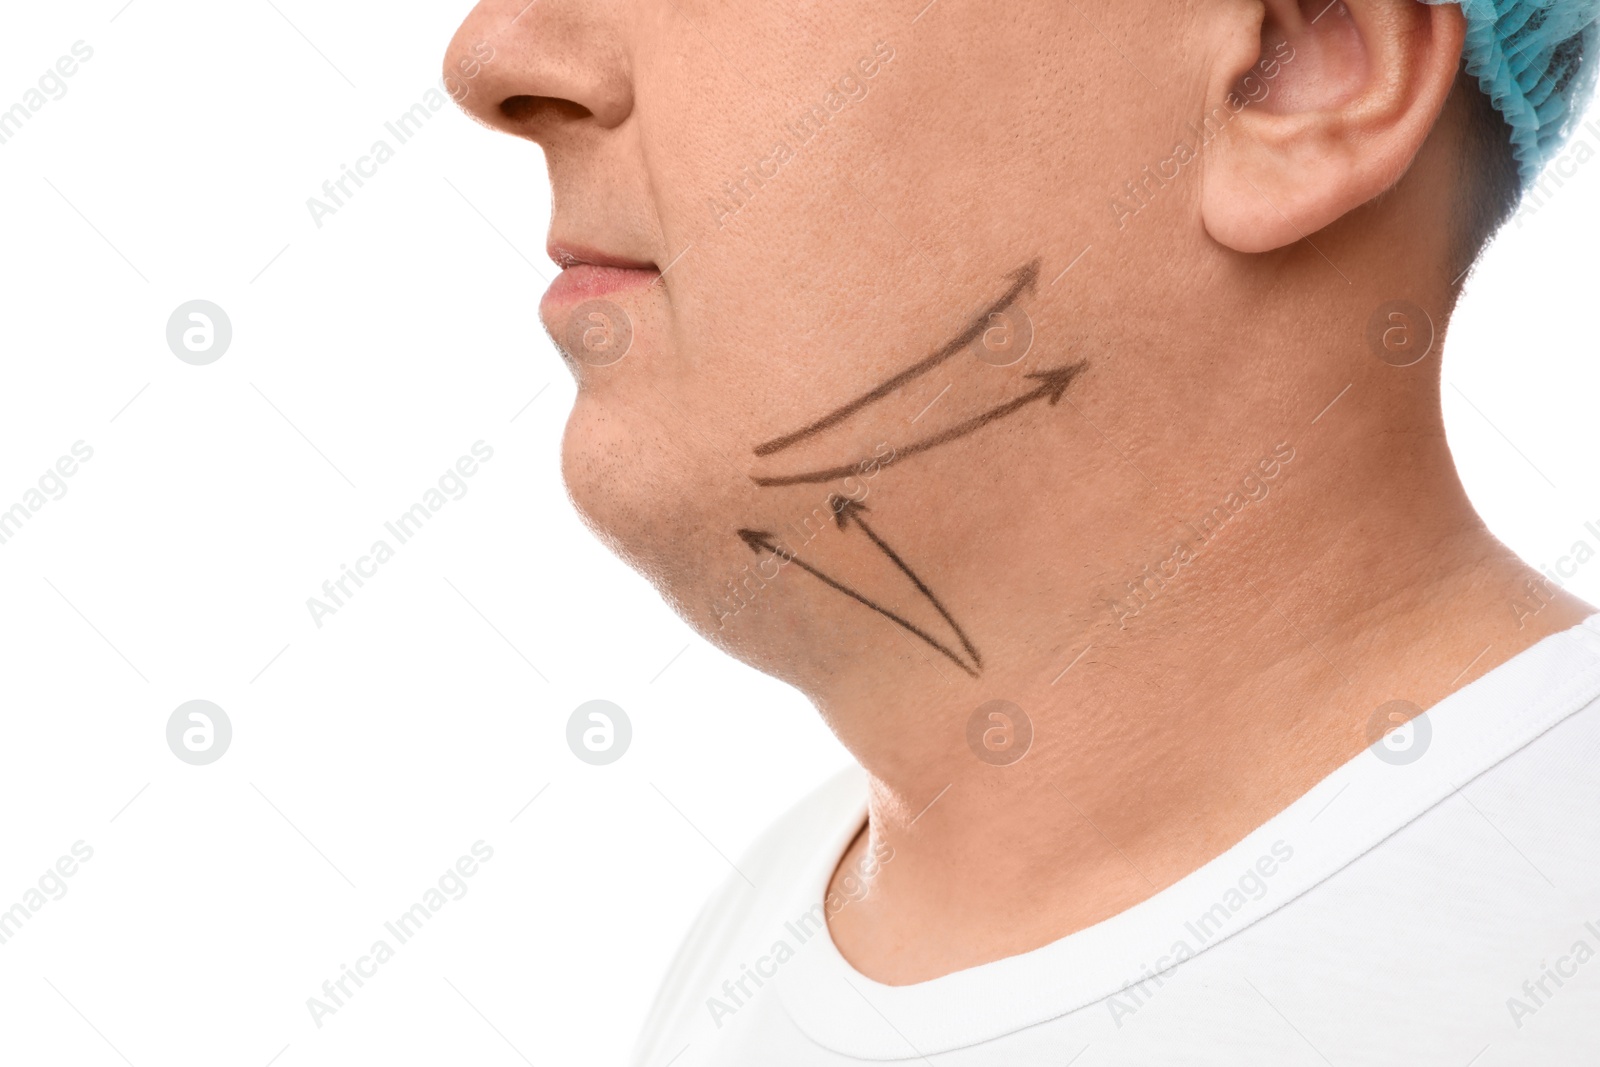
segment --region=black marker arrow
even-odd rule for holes
[[[737,534],[755,554],[770,553],[789,563],[794,564],[826,585],[882,615],[914,635],[954,662],[969,675],[978,677],[977,670],[963,660],[953,651],[910,621],[876,603],[802,560],[791,551],[780,544],[770,532],[742,529]]]
[[[835,512],[837,525],[842,530],[847,529],[853,522],[873,543],[916,587],[945,620],[956,634],[976,667],[982,667],[981,656],[958,624],[933,593],[911,568],[865,521],[863,514],[869,510],[864,504],[836,495],[829,500]]]
[[[752,478],[758,486],[770,487],[831,482],[861,472],[863,464],[873,463],[882,468],[972,434],[993,422],[1016,412],[1035,402],[1047,400],[1051,406],[1056,406],[1069,386],[1087,367],[1086,360],[1065,367],[1029,374],[1025,377],[1041,382],[1038,387],[1010,401],[931,436],[896,450],[887,460],[874,458],[840,466],[793,475]]]
[[[1034,289],[1038,276],[1040,261],[1037,259],[1011,273],[1012,285],[1000,298],[977,315],[959,335],[928,356],[871,390],[803,428],[759,445],[754,451],[757,456],[771,455],[786,449],[849,418],[862,409],[882,399],[903,385],[927,373],[965,349],[989,327],[990,318],[1009,309],[1023,293]]]

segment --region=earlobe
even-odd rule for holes
[[[1284,247],[1313,234],[1386,191],[1403,176],[1430,133],[1455,83],[1466,22],[1455,5],[1397,4],[1383,0],[1267,0],[1240,15],[1255,19],[1253,53],[1222,56],[1215,73],[1214,92],[1226,111],[1244,102],[1207,150],[1201,208],[1207,232],[1220,243],[1239,252],[1258,253]]]

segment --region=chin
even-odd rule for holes
[[[713,589],[722,570],[732,575],[750,554],[734,535],[744,487],[733,484],[734,472],[693,432],[673,434],[658,413],[616,401],[614,394],[601,401],[581,391],[566,424],[562,447],[562,471],[567,493],[582,520],[610,551],[652,583],[671,606],[697,630],[711,638],[717,629]]]

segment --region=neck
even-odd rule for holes
[[[1213,859],[1371,743],[1367,727],[1377,707],[1398,698],[1424,709],[1546,636],[1574,625],[1593,610],[1555,589],[1498,542],[1475,515],[1454,472],[1437,407],[1437,351],[1407,386],[1362,346],[1308,377],[1284,361],[1252,382],[1226,382],[1236,418],[1194,427],[1195,393],[1176,389],[1170,414],[1153,410],[1138,427],[1117,420],[1115,368],[1077,400],[1080,418],[1055,444],[1078,458],[1049,490],[1076,497],[941,516],[948,543],[1006,546],[951,596],[988,645],[985,669],[975,681],[901,654],[905,673],[816,692],[820,708],[871,776],[870,836],[892,845],[895,859],[873,873],[869,895],[832,919],[835,941],[856,966],[878,980],[903,985],[1035,948],[1130,907]],[[1033,733],[1025,757],[1005,766],[1003,750],[986,761],[969,742],[969,722],[980,705],[999,698],[1016,705]],[[1100,432],[1152,441],[1136,457],[1109,447]],[[839,868],[842,876],[869,842],[865,834]],[[1201,366],[1248,364],[1238,353]],[[1013,745],[1026,732],[1014,711]],[[1148,456],[1183,457],[1159,467]]]

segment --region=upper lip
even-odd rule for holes
[[[637,260],[611,254],[574,243],[552,240],[547,244],[547,256],[564,270],[572,266],[587,265],[612,268],[656,271],[658,267],[653,262]]]

